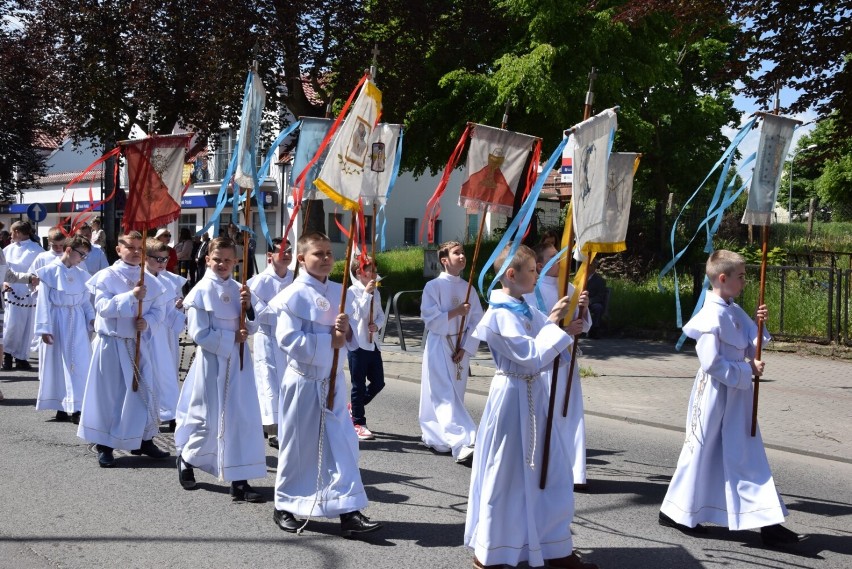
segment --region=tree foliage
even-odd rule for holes
[[[33,65],[31,56],[32,44],[20,31],[12,12],[13,2],[5,0],[0,0],[0,95],[0,202],[12,199],[17,189],[33,185],[35,179],[43,173],[45,157],[37,147],[37,137],[46,130],[45,120],[48,101],[45,90],[44,71],[40,66]]]

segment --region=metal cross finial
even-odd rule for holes
[[[377,59],[380,52],[377,44],[373,44],[375,45],[371,51],[373,57],[370,70],[370,74],[373,79],[375,79],[377,72]]]
[[[155,124],[155,120],[156,114],[155,108],[153,104],[150,104],[148,112],[148,133],[150,136],[153,132]]]

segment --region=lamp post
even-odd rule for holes
[[[790,159],[790,172],[789,177],[790,181],[789,185],[788,208],[788,223],[792,223],[792,203],[793,181],[793,162],[798,153],[802,151],[808,151],[816,148],[818,146],[815,144],[811,144],[811,145],[793,152]]]

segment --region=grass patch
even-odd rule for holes
[[[588,366],[584,366],[580,365],[580,377],[583,378],[593,377],[597,377],[600,375],[594,371],[592,367]]]

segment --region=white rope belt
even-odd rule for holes
[[[526,385],[529,418],[528,423],[530,434],[530,440],[527,452],[526,461],[531,470],[535,470],[534,458],[537,439],[537,426],[536,421],[535,408],[532,391],[532,383],[540,377],[540,373],[528,374],[522,374],[504,371],[505,370],[497,370],[494,376],[502,376],[511,379],[515,379],[525,381]]]

